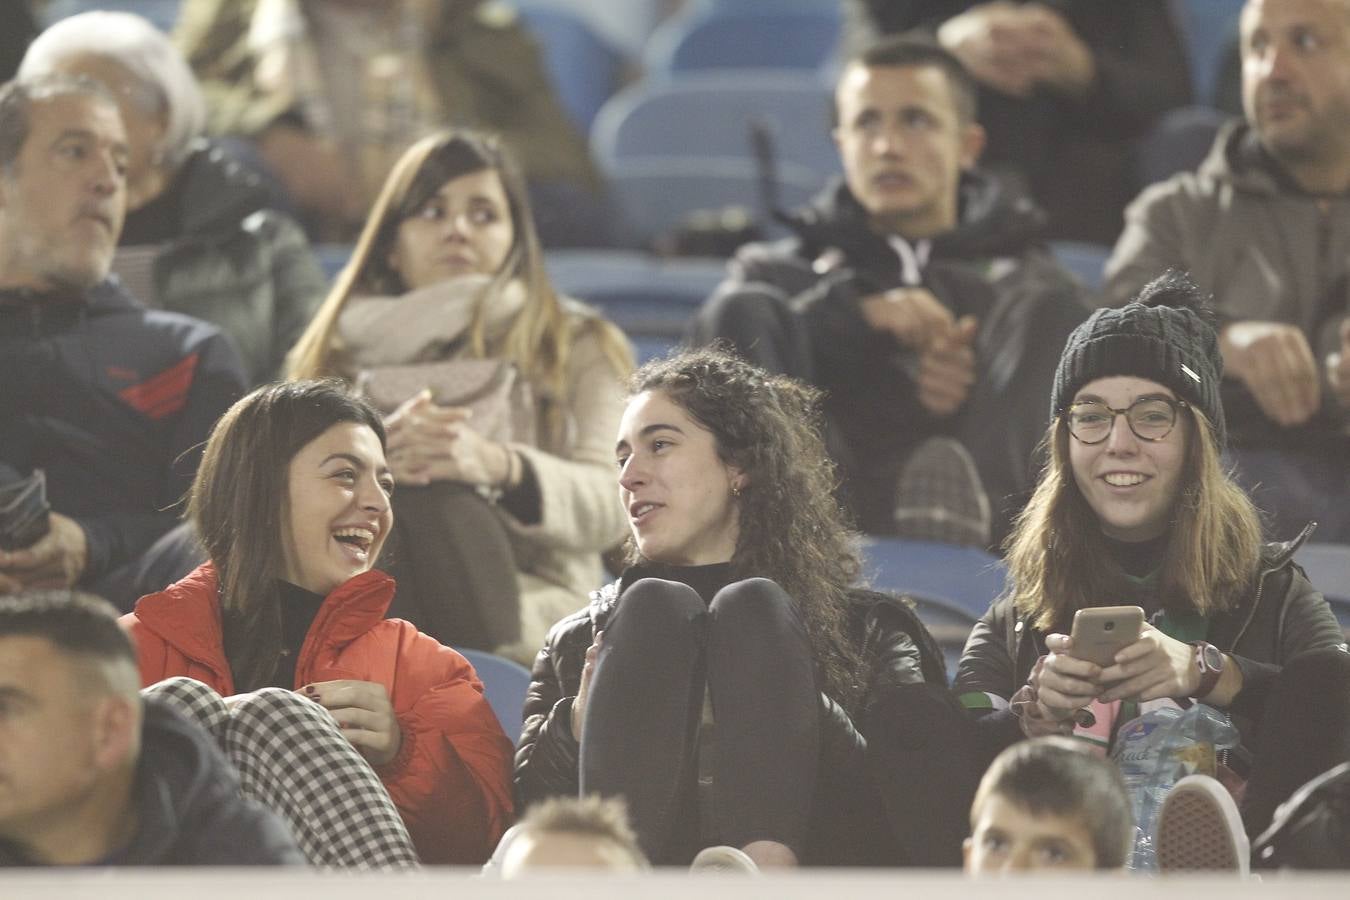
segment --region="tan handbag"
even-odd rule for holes
[[[532,445],[536,443],[535,407],[530,386],[511,362],[492,359],[458,359],[401,366],[384,366],[363,370],[356,380],[356,389],[383,413],[388,414],[423,390],[429,388],[437,405],[472,408],[471,426],[484,437],[502,443],[514,442]]]

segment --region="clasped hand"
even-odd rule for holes
[[[973,344],[979,322],[971,315],[958,319],[927,289],[920,287],[903,287],[864,297],[861,302],[861,311],[864,319],[872,329],[891,334],[899,343],[919,353],[919,364],[916,388],[919,401],[933,415],[947,416],[956,412],[966,400],[976,377],[976,360]]]
[[[354,680],[335,680],[304,685],[301,691],[306,697],[322,706],[331,713],[343,735],[374,766],[386,765],[397,756],[402,742],[402,733],[386,688],[380,683]]]
[[[1144,624],[1139,640],[1117,652],[1113,665],[1104,668],[1072,655],[1072,638],[1063,634],[1049,634],[1046,639],[1048,653],[1035,684],[1038,704],[1047,715],[1062,721],[1094,700],[1109,702],[1128,698],[1143,701],[1168,697],[1189,697],[1199,686],[1200,674],[1194,663],[1194,650],[1192,646],[1167,636],[1152,626]]]
[[[429,391],[423,391],[404,403],[385,420],[388,433],[388,461],[396,481],[401,484],[420,486],[439,480],[462,482],[470,485],[497,486],[505,483],[510,471],[510,449],[484,437],[470,425],[472,410],[466,407],[442,406],[434,402]]]

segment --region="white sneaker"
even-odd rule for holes
[[[695,857],[690,865],[690,874],[715,873],[747,874],[756,875],[761,871],[753,859],[741,850],[727,845],[715,845],[703,849]]]
[[[1159,871],[1163,873],[1183,871],[1226,871],[1245,876],[1249,871],[1250,847],[1237,806],[1227,789],[1211,776],[1189,775],[1177,782],[1165,797],[1157,819],[1154,838]]]

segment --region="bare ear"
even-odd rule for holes
[[[973,845],[973,841],[971,837],[967,837],[962,841],[963,859],[963,870],[968,873],[971,871],[971,856]]]
[[[100,771],[106,771],[119,768],[138,752],[140,740],[141,712],[138,700],[118,694],[110,694],[97,702],[93,717],[93,755],[94,763]]]
[[[973,169],[979,161],[987,142],[987,135],[982,126],[974,122],[963,126],[960,139],[961,145],[961,167],[962,171]]]

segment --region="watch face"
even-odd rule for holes
[[[1206,644],[1202,650],[1202,659],[1205,669],[1212,671],[1218,671],[1222,669],[1223,663],[1223,657],[1222,653],[1218,648],[1211,644]]]

